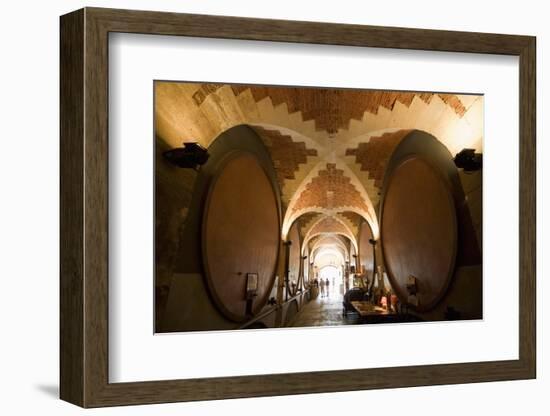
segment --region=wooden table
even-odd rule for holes
[[[366,301],[352,301],[351,304],[359,314],[361,317],[377,315],[394,315],[395,313],[381,307],[375,305],[370,302]]]
[[[359,319],[358,324],[367,324],[390,323],[401,323],[422,322],[421,318],[413,314],[408,313],[400,314],[390,310],[387,310],[381,307],[375,305],[367,301],[351,301],[352,305],[359,315]]]
[[[358,324],[369,324],[390,323],[411,322],[418,321],[418,319],[409,315],[400,315],[395,312],[375,305],[367,301],[351,301],[352,305],[359,315],[359,319]]]

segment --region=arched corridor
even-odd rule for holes
[[[342,270],[343,264],[335,265],[333,262],[332,264],[324,266],[320,269],[319,276],[320,280],[324,280],[325,284],[324,288],[325,296],[326,297],[338,299],[341,301],[344,294],[344,282]]]
[[[483,150],[483,96],[431,93],[296,87],[283,87],[155,81],[155,332],[168,332],[322,326],[482,318],[481,229],[482,173],[480,161]],[[460,164],[459,153],[472,163]]]

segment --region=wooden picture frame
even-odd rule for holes
[[[535,85],[536,41],[534,37],[524,36],[336,24],[92,8],[84,8],[61,17],[60,25],[61,105],[61,144],[60,343],[60,395],[62,399],[83,407],[93,407],[342,391],[536,378],[536,296],[535,282],[536,216]],[[519,359],[514,360],[278,374],[123,383],[109,383],[108,375],[108,35],[114,32],[337,45],[510,55],[519,57],[520,76],[519,109],[520,131],[519,236]]]

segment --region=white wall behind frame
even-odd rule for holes
[[[117,382],[328,370],[424,364],[516,359],[518,355],[518,244],[518,59],[514,57],[304,45],[122,34],[112,34],[110,38],[110,274],[110,381]],[[299,85],[477,93],[484,94],[484,315],[483,321],[376,326],[354,326],[331,328],[201,332],[153,336],[153,150],[152,83],[154,79],[289,85]],[[359,364],[354,354],[326,354],[319,344],[338,349],[343,345],[362,345],[366,352]],[[297,354],[279,355],[280,345],[300,345],[308,354],[308,360]],[[507,223],[508,241],[502,245],[501,232],[503,223]],[[402,340],[413,340],[405,347]],[[372,339],[385,340],[372,344]]]
[[[3,338],[0,347],[1,389],[4,394],[0,403],[0,414],[105,415],[190,415],[197,416],[227,414],[275,416],[287,413],[314,412],[318,415],[333,415],[352,409],[362,409],[371,414],[393,413],[415,416],[437,415],[458,416],[484,414],[510,415],[547,413],[549,408],[550,362],[547,358],[549,308],[543,306],[542,299],[550,297],[550,287],[542,277],[548,274],[548,262],[545,257],[550,227],[542,214],[550,209],[548,197],[549,169],[543,166],[550,158],[550,148],[544,139],[543,119],[550,97],[548,60],[550,56],[550,35],[545,2],[530,0],[514,2],[467,0],[456,2],[395,0],[390,2],[360,2],[353,0],[332,2],[299,2],[292,0],[265,2],[238,0],[223,2],[215,0],[87,0],[55,0],[44,2],[22,0],[17,2],[4,2],[0,16],[3,54],[0,72],[3,83],[0,110],[3,123],[0,165],[3,202],[0,206],[0,274],[3,284],[0,305]],[[537,35],[537,64],[538,124],[538,296],[538,380],[308,395],[86,410],[57,400],[58,378],[58,176],[58,89],[59,83],[58,50],[58,16],[82,6],[96,6],[308,20]],[[21,149],[31,149],[22,164]]]

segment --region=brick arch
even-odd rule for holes
[[[340,233],[318,233],[311,235],[312,239],[318,237],[320,238],[314,242],[313,247],[319,247],[316,245],[326,237],[331,237],[345,239],[350,240],[350,236],[348,234]],[[351,253],[350,249],[345,248],[346,253]],[[353,249],[353,242],[349,248]]]
[[[451,150],[464,144],[471,145],[482,133],[478,126],[468,129],[473,101],[466,95],[443,94],[427,92],[342,89],[334,88],[301,88],[251,85],[196,83],[160,82],[155,84],[155,128],[169,147],[179,147],[182,140],[196,140],[206,147],[222,132],[233,126],[243,124],[270,130],[282,141],[288,140],[290,157],[286,157],[276,143],[272,151],[280,154],[273,156],[283,197],[283,205],[291,207],[304,189],[306,184],[315,176],[308,173],[316,158],[325,165],[319,170],[327,170],[326,163],[336,163],[336,169],[342,169],[364,199],[368,209],[354,207],[369,223],[377,235],[378,225],[374,207],[378,200],[377,192],[382,169],[376,167],[366,168],[361,160],[369,154],[355,140],[358,134],[370,133],[381,128],[420,128],[443,140]],[[305,208],[286,214],[282,230],[283,238],[297,216],[309,209]],[[440,114],[449,116],[452,120],[448,127],[443,128],[439,117],[425,117],[429,108],[437,108]],[[470,131],[464,140],[460,139],[466,130]],[[481,104],[477,103],[474,111],[478,111]]]
[[[313,244],[310,251],[312,256],[315,251],[321,247],[328,246],[337,246],[341,248],[344,252],[348,259],[350,254],[348,248],[343,240],[344,237],[337,234],[332,234],[330,235],[322,236],[317,240]]]
[[[300,216],[296,221],[299,225],[300,234],[303,241],[307,233],[311,227],[323,214],[316,211],[311,211],[313,212],[308,212]]]
[[[277,173],[277,177],[281,191],[284,195],[286,182],[296,180],[296,173],[313,158],[318,158],[319,154],[317,149],[310,143],[306,143],[306,140],[300,141],[296,141],[289,132],[283,132],[276,126],[266,127],[259,125],[250,126],[254,129],[270,153],[274,167]]]
[[[323,218],[312,227],[310,231],[311,234],[320,233],[330,233],[334,232],[345,233],[349,233],[350,231],[345,224],[338,220],[333,216],[328,216]]]
[[[341,211],[336,214],[338,218],[340,218],[348,227],[354,234],[356,236],[358,236],[359,231],[361,223],[365,222],[363,218],[355,212],[349,211]]]
[[[345,246],[346,243],[348,239],[346,237],[339,234],[333,233],[329,233],[331,234],[320,234],[317,236],[311,238],[310,241],[311,248],[312,248],[319,244],[332,243],[336,243],[341,244]],[[317,237],[319,238],[314,238]]]
[[[154,85],[157,105],[156,114],[156,125],[167,144],[174,146],[180,146],[182,138],[187,136],[195,139],[205,146],[225,129],[240,124],[273,123],[296,129],[318,139],[334,136],[335,132],[344,134],[345,139],[354,130],[350,128],[351,122],[362,123],[368,118],[368,125],[372,125],[372,120],[380,115],[385,120],[387,114],[403,108],[416,112],[435,105],[452,115],[458,120],[464,119],[471,107],[472,101],[465,95],[418,92],[325,88],[283,87],[251,85],[175,82],[159,82]],[[415,118],[407,117],[411,122],[398,122],[397,126],[418,128]]]
[[[393,152],[399,144],[413,130],[409,129],[401,129],[396,131],[386,132],[380,135],[373,136],[367,141],[358,143],[356,148],[346,148],[345,156],[354,156],[354,162],[360,166],[360,170],[368,172],[369,179],[373,179],[376,187],[380,189],[382,184],[387,165]]]
[[[397,128],[391,127],[362,134],[339,145],[336,153],[340,155],[352,169],[357,176],[364,185],[373,204],[378,205],[384,178],[388,165],[388,163],[394,152],[405,139],[416,132],[425,133],[433,137],[444,146],[452,153],[452,147],[450,147],[449,141],[431,131],[417,128]]]
[[[313,256],[314,260],[314,264],[322,252],[331,252],[336,254],[336,252],[344,263],[347,259],[343,252],[341,250],[335,247],[321,247]]]
[[[409,107],[416,96],[428,105],[436,95],[460,117],[464,115],[466,109],[459,97],[453,94],[442,94],[415,92],[404,92],[350,89],[289,87],[284,89],[267,86],[251,86],[232,85],[233,93],[237,96],[246,91],[250,91],[256,102],[269,98],[275,106],[286,104],[288,109],[288,113],[300,112],[304,121],[313,120],[317,130],[324,130],[330,135],[334,135],[340,130],[348,127],[350,120],[361,120],[364,113],[377,114],[380,107],[391,111],[397,102]],[[210,88],[206,88],[206,93],[217,89],[215,84],[208,84]]]
[[[304,190],[299,196],[292,208],[293,212],[308,207],[313,207],[335,209],[344,206],[352,206],[365,211],[369,210],[367,204],[357,188],[351,183],[351,179],[345,175],[343,170],[338,168],[335,163],[326,163],[326,168],[319,171],[317,176],[311,182],[307,184]]]
[[[293,222],[288,222],[290,228],[295,222],[300,220],[301,218],[309,216],[310,214],[313,215],[314,221],[307,223],[307,230],[309,230],[314,222],[318,220],[323,216],[337,216],[342,211],[337,211],[321,208],[309,207],[302,210],[298,211],[295,215],[291,217]],[[368,218],[365,213],[360,210],[353,207],[344,207],[345,211],[354,213],[363,220],[368,222]]]
[[[378,229],[375,211],[368,195],[362,184],[347,165],[337,158],[334,162],[322,161],[309,174],[298,188],[289,203],[283,224],[283,239],[292,223],[300,216],[307,212],[316,211],[331,214],[341,211],[352,211],[362,216],[376,230]]]
[[[331,235],[331,234],[344,236],[350,240],[352,245],[357,249],[357,242],[353,233],[345,223],[340,219],[334,216],[330,216],[326,215],[321,217],[315,221],[307,232],[304,238],[304,245],[307,245],[312,238],[319,235]]]
[[[345,150],[345,156],[353,158],[352,162],[357,166],[359,170],[367,175],[367,180],[372,182],[376,191],[377,195],[370,195],[372,201],[378,203],[389,161],[400,144],[410,137],[415,134],[425,134],[437,141],[443,146],[452,154],[451,150],[448,145],[442,138],[435,135],[430,132],[418,129],[390,129],[386,131],[380,131],[370,134],[366,137],[357,141],[352,141]],[[361,175],[359,175],[364,182],[365,178]]]

